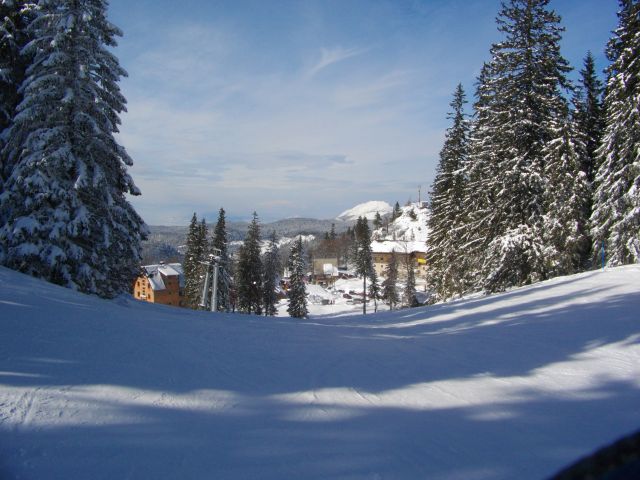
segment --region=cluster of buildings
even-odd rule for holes
[[[398,276],[400,280],[407,277],[407,268],[413,268],[416,279],[424,279],[427,271],[426,250],[426,243],[417,241],[385,240],[383,241],[373,241],[371,245],[374,269],[376,274],[379,278],[386,276],[387,269],[393,255],[395,255],[398,268]],[[349,273],[346,268],[340,267],[337,256],[327,258],[313,258],[312,283],[331,288],[337,279],[349,277]]]
[[[417,285],[426,285],[427,262],[426,257],[426,242],[421,238],[417,240],[375,240],[371,242],[373,264],[377,278],[384,278],[393,255],[395,255],[398,269],[398,277],[400,281],[407,277],[408,268],[413,268]],[[134,284],[133,295],[138,300],[175,306],[183,306],[184,273],[181,263],[161,263],[156,265],[148,265],[141,267],[141,272]],[[326,258],[314,258],[311,267],[311,282],[328,288],[333,287],[337,279],[353,277],[347,268],[339,265],[339,260],[336,256]],[[426,221],[409,221],[406,217],[404,222],[408,225],[422,225]],[[417,205],[418,213],[422,214],[425,209],[423,205]],[[402,235],[401,238],[414,238],[419,235]],[[282,287],[286,290],[286,279]]]

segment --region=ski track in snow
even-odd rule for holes
[[[594,449],[640,427],[640,265],[556,279],[491,297],[477,297],[430,307],[360,316],[323,315],[304,320],[209,314],[141,303],[129,298],[106,301],[65,290],[0,268],[0,479],[156,478],[277,479],[297,478],[384,479],[542,479]]]

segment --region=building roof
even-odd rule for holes
[[[380,253],[390,253],[394,251],[401,254],[414,253],[426,253],[426,243],[418,241],[385,240],[387,241],[375,241],[371,242],[371,249],[373,254]]]
[[[179,263],[171,263],[169,264],[147,265],[142,267],[144,274],[149,280],[152,290],[157,291],[166,289],[163,277],[179,276],[179,286],[184,288],[184,273],[182,265]]]

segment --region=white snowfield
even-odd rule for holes
[[[68,291],[0,268],[0,478],[5,479],[466,479],[543,479],[579,457],[640,427],[640,265],[560,278],[504,294],[415,309],[364,316],[328,316],[302,320],[211,314],[141,303],[129,298],[106,301]]]
[[[384,201],[368,201],[345,211],[336,217],[336,220],[343,221],[355,221],[360,217],[364,217],[371,221],[375,218],[376,213],[384,215],[392,212],[393,208],[391,205]]]

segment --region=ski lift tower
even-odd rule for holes
[[[206,266],[206,271],[201,298],[200,307],[204,309],[208,309],[213,312],[217,311],[217,292],[219,273],[221,258],[221,253],[219,249],[214,249],[212,253],[208,255],[207,261],[201,261],[200,263]],[[210,298],[208,293],[211,281],[213,281]]]

